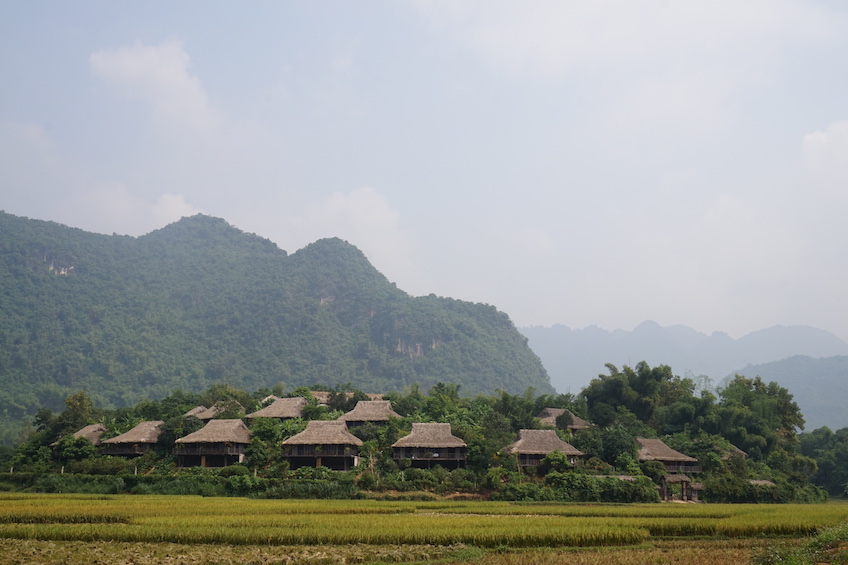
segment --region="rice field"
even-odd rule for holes
[[[324,563],[397,562],[439,559],[470,560],[491,565],[526,563],[745,563],[753,548],[778,535],[791,540],[812,534],[821,529],[848,522],[848,502],[811,505],[699,505],[692,504],[608,505],[521,504],[502,502],[439,502],[280,500],[170,496],[18,494],[0,494],[0,563],[121,563],[124,556],[135,555],[131,563],[164,563],[166,554],[183,556],[173,562],[190,563],[194,554],[203,563]],[[693,561],[695,555],[724,561]],[[16,561],[26,547],[28,557]]]

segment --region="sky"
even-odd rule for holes
[[[0,2],[0,210],[97,232],[142,235],[197,212],[225,219],[239,229],[268,238],[290,253],[322,237],[340,237],[359,247],[377,269],[411,295],[433,294],[495,305],[520,326],[553,325],[629,330],[645,320],[737,336],[775,325],[810,325],[848,339],[848,5],[839,1],[751,0],[485,1],[145,2]]]

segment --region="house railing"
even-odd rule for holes
[[[466,460],[466,453],[465,449],[450,448],[444,449],[430,449],[408,448],[395,448],[393,452],[393,459],[428,460],[437,460],[460,461]]]
[[[546,455],[528,454],[519,454],[518,463],[522,466],[539,466]],[[573,466],[579,466],[582,462],[574,456],[569,456],[568,459],[569,464]]]
[[[142,443],[144,444],[103,444],[101,447],[101,453],[108,455],[141,455],[153,450],[155,446],[155,444]]]
[[[672,473],[698,473],[702,471],[702,467],[699,465],[688,463],[673,463],[665,462],[664,465],[667,472]]]
[[[283,446],[283,455],[289,457],[353,457],[358,455],[358,448],[351,446],[327,445],[316,446],[314,445],[293,445],[291,446]]]
[[[223,444],[176,444],[173,452],[177,455],[189,456],[194,455],[240,455],[244,453],[244,444],[227,445]]]

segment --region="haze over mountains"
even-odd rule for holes
[[[609,331],[596,327],[575,330],[562,325],[520,328],[547,369],[554,387],[561,392],[579,393],[597,374],[608,374],[605,363],[611,363],[619,367],[645,361],[652,366],[662,364],[668,365],[680,376],[708,376],[716,387],[727,376],[737,373],[776,381],[794,395],[807,421],[806,430],[826,425],[835,429],[848,426],[848,412],[842,406],[845,393],[831,394],[825,391],[848,391],[848,356],[848,344],[830,332],[806,326],[777,326],[757,331],[735,340],[721,331],[708,335],[681,325],[663,327],[652,321],[646,321],[630,332],[621,330]]]
[[[103,407],[117,407],[168,394],[174,390],[201,391],[219,382],[252,391],[282,383],[288,388],[319,383],[328,386],[349,384],[366,392],[387,392],[417,383],[425,390],[440,381],[461,385],[463,393],[492,393],[499,388],[515,394],[533,386],[540,393],[554,392],[544,368],[506,314],[490,306],[434,296],[412,297],[387,280],[355,246],[336,238],[319,240],[290,255],[267,239],[243,232],[221,219],[196,215],[137,238],[94,234],[57,224],[0,213],[0,440],[10,437],[13,425],[31,417],[40,406],[61,411],[66,395],[84,389]]]

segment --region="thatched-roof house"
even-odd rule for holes
[[[517,457],[520,466],[538,466],[543,458],[549,454],[557,451],[566,455],[571,465],[575,465],[583,453],[558,437],[555,430],[543,430],[521,429],[519,433],[519,439],[505,448],[506,453]]]
[[[388,422],[390,418],[401,418],[401,416],[392,409],[390,401],[384,400],[371,400],[367,401],[358,401],[354,409],[339,417],[338,420],[345,421],[348,426],[352,426],[361,425],[368,422],[380,424]]]
[[[409,460],[414,467],[424,467],[428,468],[436,464],[451,469],[465,466],[467,446],[465,442],[451,433],[451,427],[449,423],[413,423],[411,433],[401,438],[392,445],[393,451],[393,460]]]
[[[297,468],[305,466],[323,466],[336,470],[347,470],[358,464],[359,454],[358,448],[364,442],[349,432],[344,421],[335,420],[331,421],[314,420],[308,422],[304,431],[282,442],[283,455],[289,462],[292,468]]]
[[[662,476],[659,491],[660,498],[664,501],[678,500],[683,501],[693,501],[698,499],[700,490],[694,488],[691,479],[685,474],[668,474]]]
[[[86,426],[71,435],[75,438],[83,438],[87,439],[96,446],[100,446],[100,437],[108,430],[103,423],[94,423]],[[56,447],[59,443],[58,441],[51,444],[51,447]]]
[[[270,418],[285,419],[298,418],[303,416],[303,409],[307,406],[308,402],[304,397],[291,397],[289,398],[278,398],[266,407],[245,416],[248,419],[264,417]]]
[[[243,414],[244,410],[243,406],[238,401],[230,399],[231,400],[222,400],[215,403],[212,407],[196,413],[192,415],[205,422],[210,420],[227,411],[236,411]]]
[[[672,449],[659,439],[654,439],[636,438],[639,445],[638,459],[640,462],[649,461],[658,461],[663,463],[668,473],[696,473],[701,471],[701,467],[698,464],[698,460]]]
[[[209,409],[206,407],[201,405],[195,407],[183,414],[183,417],[188,417],[193,416],[197,417],[198,414],[206,412]]]
[[[310,391],[312,395],[316,400],[319,405],[327,405],[329,402],[332,395],[337,393],[330,391]],[[363,393],[371,400],[381,400],[384,395],[377,393]],[[343,394],[349,399],[354,396],[354,392],[344,392]]]
[[[209,421],[202,429],[176,440],[173,453],[178,456],[178,466],[183,467],[199,466],[204,467],[224,467],[232,464],[244,462],[244,449],[250,442],[250,431],[241,419],[220,419]]]
[[[115,455],[132,457],[141,455],[154,449],[158,441],[163,421],[146,421],[140,423],[126,433],[101,441],[101,453],[108,455]]]
[[[571,416],[572,422],[568,427],[569,430],[576,431],[590,428],[592,424],[575,415],[570,411],[566,409],[554,408],[544,408],[537,416],[543,426],[555,428],[557,427],[556,421],[558,417],[566,413],[567,413]]]

